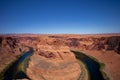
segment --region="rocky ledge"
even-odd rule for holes
[[[43,48],[42,45],[37,53],[36,51],[32,57],[31,57],[28,68],[27,69],[27,75],[33,80],[77,80],[79,78],[81,71],[81,69],[76,59],[75,60],[75,55],[74,57],[73,53],[71,53],[67,47],[63,47],[55,48],[52,46],[47,46]]]

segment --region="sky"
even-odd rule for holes
[[[44,34],[89,34],[108,33],[120,33],[120,0],[0,0],[0,33],[25,33]]]

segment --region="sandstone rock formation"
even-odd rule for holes
[[[0,37],[0,73],[4,68],[5,67],[11,62],[14,60],[15,60],[16,56],[20,54],[20,49],[17,43],[16,39],[9,37]]]
[[[25,46],[29,46],[34,48],[34,53],[30,60],[30,62],[27,69],[27,74],[31,79],[36,80],[45,80],[43,79],[50,80],[77,80],[81,72],[81,68],[78,64],[76,60],[74,55],[70,52],[70,49],[75,49],[85,51],[87,50],[92,51],[97,50],[95,51],[100,51],[109,53],[109,51],[111,51],[115,54],[120,54],[120,35],[71,35],[67,34],[69,35],[6,35],[0,35],[0,72],[11,62],[16,59],[16,57],[20,55],[23,52],[27,50],[27,47]],[[103,55],[104,57],[104,54],[100,54],[95,53],[98,55]],[[118,65],[115,66],[119,66],[119,63]],[[106,55],[108,55],[107,53]],[[117,62],[116,63],[117,65]]]
[[[29,66],[27,70],[27,73],[29,77],[33,80],[76,80],[78,79],[80,75],[81,69],[76,59],[75,60],[75,55],[74,57],[73,53],[70,52],[69,49],[63,48],[59,49],[61,48],[57,49],[52,46],[50,46],[43,48],[41,45],[40,50],[40,51],[35,53],[31,58],[30,61]]]
[[[6,67],[10,67],[8,66],[13,62],[20,56],[22,52],[26,51],[28,48],[26,46],[22,46],[22,44],[20,44],[20,38],[16,37],[11,36],[13,37],[5,36],[1,36],[0,39],[0,73],[4,71],[6,68]]]

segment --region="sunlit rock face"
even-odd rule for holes
[[[0,37],[0,72],[4,70],[4,68],[10,64],[13,60],[15,60],[17,55],[20,55],[21,51],[20,46],[17,44],[19,43],[17,39],[12,37],[2,37],[4,36]]]
[[[61,47],[57,48],[53,46],[49,46],[45,47],[46,46],[42,46],[38,49],[41,49],[37,52],[35,52],[35,54],[31,57],[28,68],[27,69],[27,75],[33,80],[77,80],[79,78],[81,71],[81,69],[76,59],[75,60],[75,55],[74,57],[73,53],[70,52],[68,47]]]

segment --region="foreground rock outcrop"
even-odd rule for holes
[[[33,80],[77,80],[79,78],[81,71],[81,69],[76,59],[75,60],[75,56],[69,51],[69,48],[62,47],[62,48],[55,49],[53,46],[48,46],[43,48],[41,45],[39,52],[37,52],[31,57],[28,69],[27,70],[27,75]]]

